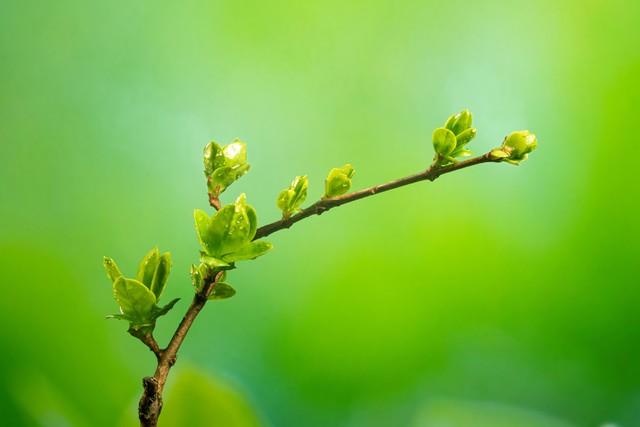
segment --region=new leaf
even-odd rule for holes
[[[201,210],[195,210],[194,215],[196,232],[202,248],[201,262],[216,271],[233,268],[232,262],[253,259],[266,253],[271,247],[270,243],[260,241],[252,242],[257,230],[257,215],[255,209],[246,203],[246,196],[242,193],[237,199],[234,204],[226,205],[211,217]]]
[[[136,280],[119,277],[113,284],[114,297],[120,308],[123,317],[130,321],[133,326],[150,326],[153,322],[153,312],[156,302],[155,295],[142,283]]]

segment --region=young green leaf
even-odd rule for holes
[[[211,219],[207,213],[199,209],[195,209],[194,213],[195,227],[197,236],[202,249],[204,251],[208,253],[213,253],[215,250],[214,244],[218,242],[211,235]]]
[[[286,217],[290,215],[289,206],[290,206],[290,202],[294,195],[293,191],[290,189],[283,189],[278,195],[276,202],[276,206],[283,212],[283,216]]]
[[[462,111],[449,117],[449,118],[445,124],[445,128],[451,130],[456,136],[461,134],[464,131],[470,128],[472,124],[472,113],[466,109]]]
[[[223,148],[223,153],[226,160],[226,164],[233,167],[245,165],[247,161],[247,153],[246,144],[239,139],[235,139],[231,144],[229,144]]]
[[[351,179],[355,172],[351,164],[347,164],[342,167],[331,169],[325,181],[325,191],[324,198],[330,198],[342,195],[348,192],[352,183]]]
[[[152,323],[153,319],[152,313],[155,306],[156,300],[155,295],[143,284],[136,280],[120,277],[113,283],[114,296],[120,308],[122,313],[133,325],[142,326],[146,326]]]
[[[241,176],[245,174],[249,169],[249,165],[238,165],[236,166],[225,166],[216,170],[211,174],[211,178],[209,186],[209,190],[217,194],[221,193]]]
[[[151,288],[153,278],[159,263],[160,257],[159,251],[157,247],[154,247],[141,261],[139,265],[138,271],[135,279],[144,284],[147,288]]]
[[[114,282],[123,275],[113,259],[105,256],[103,259],[103,264],[106,271],[107,275],[112,282]]]
[[[244,193],[239,196],[234,204],[225,206],[211,219],[210,235],[212,240],[209,245],[214,249],[208,254],[217,257],[233,252],[239,249],[250,242],[255,232],[257,225],[257,220],[255,212],[252,207],[248,207]]]
[[[464,131],[458,135],[456,137],[456,149],[463,147],[465,145],[471,141],[475,137],[477,133],[477,129],[473,128],[469,128]]]
[[[433,131],[432,139],[435,152],[439,155],[445,157],[449,156],[456,148],[456,137],[454,133],[450,130],[446,128],[438,128]]]
[[[217,168],[224,166],[225,161],[222,148],[216,143],[212,141],[208,144],[205,147],[203,155],[204,155],[204,162],[205,174],[208,176],[212,174]]]
[[[265,241],[258,240],[250,243],[237,251],[227,254],[223,256],[223,260],[229,263],[232,263],[238,261],[255,259],[256,258],[263,255],[271,249],[272,249],[272,244]]]
[[[204,255],[200,257],[200,261],[208,267],[214,271],[218,271],[226,269],[230,269],[234,267],[224,260],[209,256]]]
[[[251,241],[255,236],[257,229],[258,220],[257,217],[257,213],[253,206],[247,204],[245,207],[247,218],[249,222],[249,228],[248,237]]]
[[[246,143],[236,139],[234,142],[222,148],[214,142],[209,143],[205,148],[204,153],[204,158],[205,174],[208,178],[207,183],[209,192],[212,197],[217,198],[229,186],[247,172],[250,167],[247,161]]]
[[[156,299],[158,302],[165,288],[171,268],[171,255],[168,251],[160,256],[158,264],[156,268],[150,288],[156,297]]]
[[[278,208],[282,210],[284,218],[287,218],[299,210],[301,205],[305,200],[307,196],[308,182],[308,176],[297,176],[288,188],[281,191],[278,196],[277,203]]]
[[[217,213],[211,217],[209,222],[208,231],[206,235],[207,241],[207,247],[203,248],[209,255],[216,256],[222,252],[222,248],[225,236],[228,231],[234,216],[235,210],[235,206],[233,204],[222,207]]]
[[[252,229],[252,225],[247,210],[248,206],[246,202],[246,196],[243,192],[236,200],[234,206],[235,208],[233,216],[223,236],[222,254],[233,252],[250,242],[252,237],[251,233]]]
[[[214,286],[212,291],[208,298],[210,300],[217,300],[230,298],[236,294],[236,291],[229,285],[223,282],[217,282]]]
[[[214,271],[219,271],[233,268],[232,263],[239,260],[252,259],[263,254],[268,250],[266,241],[254,246],[252,241],[257,229],[257,215],[255,209],[246,203],[246,194],[241,194],[234,203],[223,207],[211,218],[204,212],[198,210],[194,213],[197,235],[203,250],[201,261]]]

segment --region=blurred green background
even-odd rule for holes
[[[234,299],[209,305],[187,339],[170,379],[161,426],[374,426],[455,427],[640,425],[639,183],[635,163],[640,91],[640,1],[325,1],[45,2],[6,0],[0,3],[0,356],[0,412],[3,426],[133,426],[142,377],[153,373],[154,361],[149,351],[125,333],[127,324],[103,319],[117,309],[101,264],[103,254],[114,257],[126,273],[133,274],[140,258],[154,245],[174,253],[174,268],[165,299],[183,297],[177,308],[159,322],[157,336],[165,344],[191,298],[188,266],[198,258],[191,210],[207,206],[200,151],[211,138],[226,144],[237,136],[247,141],[252,171],[225,193],[226,202],[245,191],[263,223],[276,219],[275,196],[298,174],[310,175],[310,201],[321,195],[323,178],[330,168],[350,161],[356,168],[356,189],[422,170],[432,159],[430,133],[455,111],[470,107],[480,134],[470,147],[480,153],[497,145],[510,130],[531,129],[539,136],[539,148],[523,166],[483,165],[341,208],[270,237],[275,250],[229,275],[239,294]]]

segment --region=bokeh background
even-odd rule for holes
[[[187,339],[169,383],[161,426],[264,426],[559,427],[640,425],[639,183],[637,166],[640,84],[640,2],[624,1],[239,1],[4,1],[0,6],[0,425],[133,426],[142,377],[153,373],[153,355],[125,332],[127,324],[103,319],[117,309],[101,264],[103,254],[114,257],[126,273],[133,274],[140,258],[154,245],[174,253],[174,269],[165,298],[184,298],[158,325],[157,336],[165,344],[191,298],[188,266],[198,258],[191,210],[207,207],[200,151],[211,138],[226,144],[237,136],[247,141],[252,171],[225,194],[226,202],[245,191],[263,223],[276,219],[275,197],[298,173],[310,176],[310,201],[320,196],[325,172],[348,161],[356,166],[356,189],[422,170],[432,159],[430,133],[455,111],[470,107],[480,134],[471,146],[479,153],[498,145],[509,130],[530,129],[539,134],[539,150],[522,166],[484,165],[343,207],[269,238],[276,248],[266,257],[244,264],[228,278],[239,292],[233,299],[209,305]]]

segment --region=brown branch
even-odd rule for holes
[[[495,162],[500,162],[501,160],[492,158],[488,152],[486,154],[453,164],[446,166],[440,166],[435,162],[427,169],[422,172],[402,178],[354,192],[332,198],[322,199],[314,203],[291,217],[285,218],[263,226],[258,229],[254,238],[257,239],[264,237],[281,230],[289,228],[294,224],[308,217],[315,215],[320,215],[335,207],[404,186],[418,182],[425,181],[433,181],[442,175],[482,163]]]
[[[144,391],[139,403],[138,409],[140,424],[143,427],[153,427],[157,426],[158,419],[163,406],[162,393],[170,370],[175,363],[177,358],[177,354],[189,330],[195,319],[204,307],[215,284],[220,278],[222,273],[218,273],[212,281],[207,282],[199,292],[195,294],[193,299],[187,311],[172,337],[167,347],[159,352],[158,363],[153,377],[147,377],[143,378],[143,385]]]
[[[219,199],[219,187],[217,187],[212,191],[208,191],[208,198],[210,206],[216,209],[216,211],[220,210],[221,208],[221,203]],[[212,177],[211,176],[207,176],[207,188],[210,188],[211,184]]]
[[[221,209],[221,203],[218,197],[214,196],[212,193],[208,193],[209,195],[209,202],[210,206],[216,209],[217,211]]]
[[[178,352],[192,324],[205,305],[211,292],[223,273],[218,273],[212,280],[207,282],[200,291],[196,293],[190,306],[165,349],[159,349],[157,343],[151,334],[132,333],[153,351],[159,361],[154,376],[142,378],[144,391],[139,403],[139,418],[141,427],[156,427],[163,403],[162,394],[170,370],[175,363]],[[478,164],[490,162],[500,162],[487,154],[446,166],[441,166],[436,162],[423,172],[340,196],[332,198],[319,200],[307,208],[288,218],[279,220],[261,227],[257,231],[255,239],[269,235],[275,232],[289,227],[305,218],[315,215],[319,215],[335,207],[390,190],[421,181],[433,181],[442,175]],[[210,194],[209,201],[214,208],[219,209],[221,204],[218,199]]]

